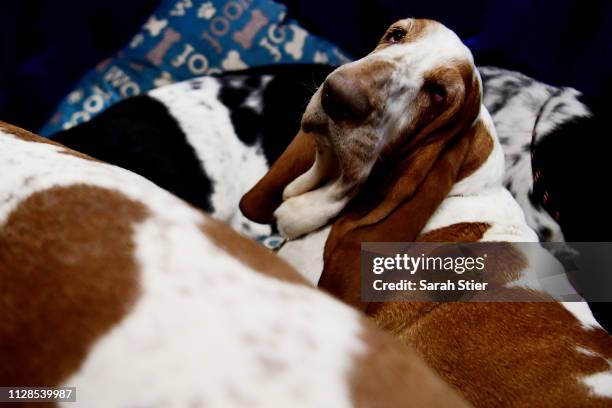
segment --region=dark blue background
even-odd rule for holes
[[[554,84],[573,86],[585,93],[590,104],[606,105],[608,91],[612,90],[611,75],[612,67],[612,3],[608,0],[557,0],[553,1],[505,0],[429,0],[421,1],[375,0],[285,0],[291,11],[307,28],[335,42],[354,55],[359,56],[368,52],[390,22],[408,16],[433,18],[441,21],[457,32],[472,49],[479,64],[491,64],[519,70],[538,79]],[[41,127],[62,97],[69,92],[81,76],[97,62],[111,55],[128,41],[155,8],[159,0],[49,0],[24,2],[2,2],[0,82],[0,119],[34,130]]]
[[[0,41],[0,119],[34,131],[38,130],[46,121],[62,98],[71,90],[83,74],[101,60],[111,55],[126,43],[157,6],[159,0],[39,0],[29,1],[12,0],[0,2],[0,13],[2,17]]]

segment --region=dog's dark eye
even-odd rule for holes
[[[407,32],[402,28],[397,27],[390,30],[385,37],[385,41],[391,43],[395,43],[399,42],[406,36]]]
[[[436,83],[427,83],[425,86],[426,91],[429,93],[432,99],[435,103],[439,103],[443,102],[446,98],[446,90],[443,85]]]

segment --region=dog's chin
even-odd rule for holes
[[[289,239],[295,239],[327,225],[341,212],[363,183],[371,170],[372,150],[362,143],[349,142],[364,135],[355,134],[355,130],[335,123],[323,111],[316,100],[310,103],[302,119],[302,131],[313,136],[316,144],[317,156],[311,168],[287,185],[283,192],[283,202],[274,214],[277,226],[282,235]],[[365,140],[373,140],[370,136]]]
[[[286,186],[283,192],[283,199],[284,201],[322,188],[327,185],[336,181],[341,177],[338,158],[326,137],[315,137],[316,149],[316,155],[315,160],[312,165],[306,172],[299,176]]]

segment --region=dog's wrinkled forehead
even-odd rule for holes
[[[370,56],[406,64],[413,67],[417,65],[425,69],[436,67],[455,60],[460,60],[473,64],[473,58],[471,53],[454,32],[438,22],[424,19],[405,19],[392,24],[383,36]]]

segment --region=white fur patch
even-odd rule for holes
[[[570,298],[575,298],[579,296],[569,280],[562,264],[548,251],[539,244],[531,243],[526,245],[522,244],[516,244],[526,261],[527,267],[522,270],[519,278],[505,285],[508,287],[517,287],[529,289],[542,293],[546,293],[556,300],[561,301]]]
[[[576,351],[582,354],[592,357],[599,357],[600,355],[600,354],[586,348],[578,346],[577,348],[576,346]]]
[[[295,240],[288,241],[278,250],[278,255],[284,259],[290,264],[309,282],[315,287],[318,283],[324,267],[323,256],[326,241],[332,226],[328,226],[317,231],[313,232]]]
[[[600,397],[612,398],[612,361],[606,360],[610,366],[609,370],[585,376],[581,377],[580,381],[588,387],[592,393]],[[593,351],[580,346],[576,347],[576,351],[587,356],[595,358],[603,358],[602,355]]]
[[[588,376],[582,377],[582,382],[588,387],[592,393],[598,396],[608,398],[612,398],[612,369],[607,371],[594,374]]]
[[[561,302],[562,305],[572,314],[576,317],[581,324],[583,328],[589,330],[595,328],[601,328],[601,327],[594,317],[587,303],[583,302]]]

